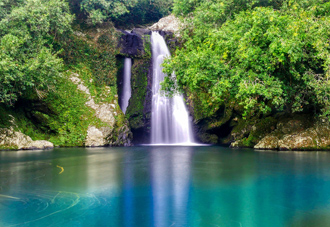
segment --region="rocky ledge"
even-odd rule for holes
[[[177,19],[174,15],[170,15],[161,19],[150,27],[148,29],[152,31],[160,31],[175,33],[173,34],[179,35],[179,32],[181,25],[182,27],[181,23],[178,18]]]
[[[281,121],[278,123],[276,129],[272,132],[260,140],[254,147],[255,149],[270,150],[330,150],[330,127],[329,122],[323,120],[313,121],[306,119],[290,119],[292,120]]]
[[[17,150],[38,150],[49,149],[54,148],[54,147],[53,143],[49,142],[50,141],[40,140],[34,141],[28,136],[19,131],[15,131],[14,127],[10,127],[9,129],[0,129],[0,149]]]

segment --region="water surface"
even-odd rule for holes
[[[265,226],[269,227],[286,226],[330,226],[330,153],[324,152],[256,152],[252,150],[234,150],[218,147],[170,147],[99,148],[95,149],[74,148],[68,149],[56,149],[48,151],[34,151],[0,152],[0,226],[157,226],[242,226],[246,227]]]

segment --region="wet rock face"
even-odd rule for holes
[[[143,33],[139,30],[137,32],[139,33],[134,32],[134,29],[131,33],[121,30],[122,34],[120,39],[119,41],[120,53],[126,56],[133,57],[140,56],[144,54],[144,46],[141,34]]]
[[[130,129],[127,125],[125,125],[121,127],[116,134],[111,134],[109,138],[107,139],[110,141],[114,141],[109,144],[109,145],[112,146],[130,146],[134,145],[132,143],[133,135]]]
[[[129,121],[131,129],[134,135],[134,143],[137,144],[145,143],[149,143],[150,134],[151,116],[152,84],[152,62],[150,57],[146,57],[142,59],[135,59],[132,68],[132,76],[131,80],[132,88],[132,94],[135,94],[131,97],[129,105],[126,112],[126,116],[128,116]]]
[[[134,28],[132,31],[133,34],[137,34],[138,36],[143,37],[145,35],[151,35],[151,30],[147,29],[139,28]]]

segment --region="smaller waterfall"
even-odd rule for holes
[[[181,95],[176,95],[171,98],[166,97],[160,94],[160,84],[164,79],[165,75],[162,71],[162,65],[164,58],[169,57],[170,53],[163,37],[157,32],[152,32],[151,38],[152,46],[153,72],[153,84],[152,91],[153,95],[152,102],[151,131],[151,144],[181,144],[190,145],[194,143],[192,128],[189,119],[189,114],[184,103],[183,96]]]
[[[128,106],[129,100],[131,96],[131,75],[132,59],[130,58],[125,58],[124,66],[123,85],[123,89],[121,101],[121,108],[124,114],[125,113]]]

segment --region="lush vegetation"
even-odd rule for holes
[[[211,116],[223,106],[229,106],[241,112],[243,116],[247,117],[281,111],[289,113],[306,112],[329,116],[330,112],[329,94],[330,88],[329,75],[330,71],[330,2],[323,0],[222,0],[203,1],[179,0],[174,2],[174,13],[185,21],[186,27],[182,33],[182,48],[178,49],[173,57],[166,62],[165,69],[170,74],[173,70],[176,72],[177,82],[169,76],[165,84],[165,89],[173,91],[174,85],[179,90],[185,90],[195,105],[195,111],[199,118]]]
[[[99,24],[103,22],[111,20],[113,22],[118,26],[139,25],[148,23],[156,21],[170,12],[172,4],[172,0],[71,0],[71,5],[75,13],[81,18],[86,20],[90,24]]]
[[[113,38],[116,32],[111,22],[131,24],[146,23],[160,18],[169,12],[172,1],[148,0],[117,0],[113,1],[99,0],[0,0],[0,103],[8,104],[13,106],[20,97],[42,96],[43,93],[50,91],[55,87],[63,72],[65,65],[70,67],[80,62],[87,63],[89,67],[97,77],[96,83],[107,85],[116,85],[116,77],[116,38]],[[85,21],[90,21],[107,31],[103,32],[101,37],[94,37],[97,44],[92,44],[87,40],[94,35],[86,37],[78,37],[72,32],[82,27],[86,30]],[[78,17],[82,15],[83,21],[79,21],[73,25],[74,17],[71,13],[75,13]],[[90,26],[87,30],[96,32],[96,27]],[[107,23],[102,24],[105,20]]]
[[[52,47],[55,38],[59,36],[63,35],[71,30],[71,24],[73,17],[69,12],[68,4],[62,0],[25,0],[27,1],[0,0],[0,98],[0,102],[8,103],[12,106],[18,98],[32,92],[37,93],[44,91],[48,91],[56,82],[56,80],[60,75],[62,68],[62,61]]]
[[[62,146],[82,146],[85,140],[88,126],[103,127],[107,125],[95,117],[95,111],[84,104],[90,99],[85,93],[78,90],[76,85],[70,79],[71,75],[78,76],[86,87],[87,87],[96,104],[109,103],[116,104],[117,94],[116,76],[117,78],[116,56],[119,51],[117,47],[118,34],[110,21],[97,27],[85,27],[75,23],[70,7],[74,1],[54,0],[0,0],[0,128],[6,128],[12,126],[34,139],[45,139]],[[117,104],[114,111],[117,111],[115,131],[121,127],[125,122]]]
[[[163,1],[158,0],[14,0],[0,0],[0,128],[7,128],[11,126],[29,136],[34,140],[41,139],[49,140],[56,145],[65,146],[83,146],[87,135],[87,128],[92,125],[96,127],[109,127],[95,116],[95,110],[84,104],[92,97],[96,104],[110,103],[114,106],[115,123],[110,140],[119,144],[124,143],[115,141],[127,121],[120,110],[117,103],[118,97],[117,87],[118,61],[115,56],[119,53],[118,45],[119,35],[113,24],[126,28],[132,25],[145,24],[158,20],[170,12],[172,0]],[[90,95],[80,91],[71,80],[72,76],[79,77],[84,86],[89,89]]]

